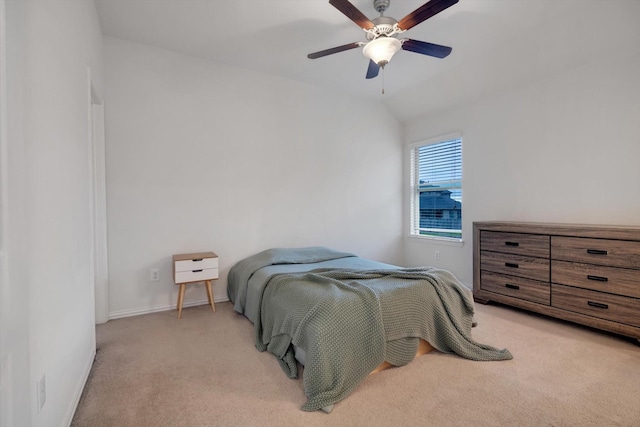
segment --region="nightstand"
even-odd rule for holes
[[[206,286],[208,301],[215,313],[215,307],[213,298],[211,280],[218,279],[218,256],[213,252],[202,252],[200,253],[178,254],[173,256],[174,283],[180,287],[177,303],[178,315],[179,320],[182,314],[182,309],[186,284],[198,282],[204,282]]]

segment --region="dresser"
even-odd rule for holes
[[[180,286],[177,303],[178,315],[178,319],[181,319],[182,313],[182,309],[186,285],[190,283],[203,282],[205,283],[208,301],[215,313],[215,306],[213,298],[211,280],[218,279],[218,256],[213,252],[201,252],[199,253],[190,253],[173,255],[173,263],[174,283]]]
[[[536,223],[496,222],[473,222],[473,235],[474,299],[482,304],[494,301],[562,319],[640,339],[640,227],[604,226]]]

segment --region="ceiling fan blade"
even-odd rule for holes
[[[313,53],[306,55],[310,59],[315,59],[329,55],[352,49],[359,47],[364,43],[362,42],[355,42],[352,43],[336,47]]]
[[[351,3],[347,0],[330,0],[329,3],[362,28],[366,30],[374,28],[375,26],[372,21],[367,18],[364,14]]]
[[[379,73],[380,67],[372,60],[370,60],[369,63],[366,76],[366,79],[369,79],[377,77]]]
[[[398,27],[403,30],[407,30],[457,3],[460,0],[431,0],[426,3],[403,18],[398,23]]]
[[[444,58],[450,54],[453,48],[450,47],[416,40],[408,39],[404,39],[402,42],[402,49],[413,52],[438,58]]]

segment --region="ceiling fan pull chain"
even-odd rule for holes
[[[383,66],[382,68],[382,95],[386,94],[385,93],[384,87],[385,83],[385,70]]]

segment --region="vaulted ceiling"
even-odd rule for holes
[[[443,60],[404,51],[398,52],[376,79],[365,80],[368,61],[358,48],[313,60],[306,58],[309,53],[357,41],[366,41],[365,32],[325,0],[95,0],[104,35],[110,36],[296,80],[337,92],[383,103],[402,122],[512,87],[543,78],[594,59],[594,55],[613,55],[627,49],[638,49],[640,41],[640,1],[630,0],[463,0],[406,32],[403,37],[450,46],[454,51]],[[426,0],[393,0],[384,15],[399,19],[421,6]],[[350,0],[368,18],[379,16],[373,6],[373,0]],[[384,84],[385,94],[380,93]]]

